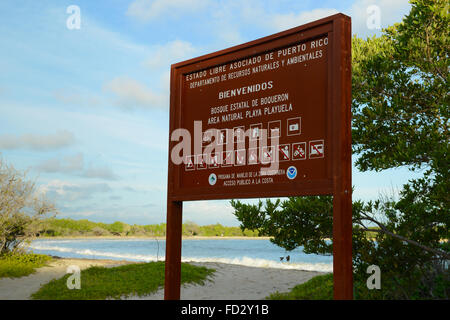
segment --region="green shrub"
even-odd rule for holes
[[[32,295],[32,299],[49,300],[78,300],[99,299],[114,298],[119,299],[124,296],[133,295],[147,295],[155,292],[164,285],[164,262],[152,262],[148,263],[140,263],[132,264],[110,268],[94,266],[81,271],[81,289],[77,290],[69,290],[66,285],[69,274],[59,279],[53,280],[41,287],[40,290]],[[215,270],[182,263],[181,268],[181,283],[193,283],[202,284]]]
[[[35,269],[46,265],[51,260],[50,256],[38,254],[28,253],[7,253],[0,256],[0,278],[5,277],[19,277],[26,276],[30,274],[35,272]]]
[[[304,283],[298,285],[294,287],[291,291],[286,293],[282,293],[276,292],[270,295],[267,299],[274,300],[333,300],[333,274],[327,274],[318,276],[317,276]]]

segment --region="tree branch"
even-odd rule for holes
[[[364,216],[364,220],[366,220],[370,221],[374,223],[380,227],[380,229],[371,229],[365,228],[365,231],[370,231],[374,232],[383,233],[395,238],[413,245],[418,247],[422,249],[443,257],[447,259],[450,259],[450,254],[447,253],[441,250],[429,247],[419,243],[415,241],[389,231],[385,225],[379,222],[373,218],[362,212],[360,213]],[[360,223],[364,228],[364,226],[360,221]]]

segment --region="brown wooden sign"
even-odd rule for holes
[[[171,73],[170,123],[167,230],[165,299],[179,299],[182,201],[197,200],[314,195],[334,195],[334,221],[333,234],[335,298],[352,298],[351,221],[351,131],[350,127],[351,81],[351,37],[350,18],[340,13],[293,29],[214,53],[172,65]]]

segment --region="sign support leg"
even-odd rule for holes
[[[166,241],[165,270],[164,300],[180,300],[181,271],[181,257],[182,235],[182,201],[172,201],[168,200],[167,209]]]
[[[334,195],[333,202],[333,269],[334,291],[334,300],[353,300],[353,280],[352,257],[352,210],[351,189],[349,190],[343,190],[339,193]]]

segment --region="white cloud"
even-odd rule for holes
[[[84,165],[83,160],[83,155],[80,153],[73,156],[69,156],[65,157],[61,160],[56,158],[47,160],[36,167],[39,171],[50,173],[67,173],[74,172],[82,170]]]
[[[88,178],[96,178],[108,180],[115,180],[118,178],[109,167],[96,166],[90,165],[87,168],[84,163],[84,159],[83,154],[80,153],[72,156],[68,156],[61,158],[55,158],[45,161],[36,167],[37,171],[48,173],[59,173],[72,174],[83,177]]]
[[[269,22],[277,31],[279,31],[291,28],[305,24],[337,13],[339,12],[335,9],[329,8],[325,8],[321,9],[315,9],[310,11],[306,11],[297,13],[292,12],[284,14],[276,14],[270,17]]]
[[[228,1],[215,6],[210,4],[209,11],[213,18],[211,22],[211,28],[216,31],[217,37],[228,43],[236,44],[242,41],[241,34],[245,34],[244,29],[250,26],[254,28],[255,26],[273,32],[280,31],[305,24],[340,12],[350,16],[352,19],[352,26],[353,34],[360,36],[372,35],[381,31],[367,28],[367,19],[370,18],[366,8],[374,5],[380,7],[381,19],[381,27],[383,28],[401,21],[402,17],[409,12],[410,5],[408,0],[356,0],[349,7],[339,10],[333,7],[317,8],[309,10],[299,11],[290,10],[288,6],[283,6],[288,10],[275,12],[267,7],[264,3],[255,1],[243,2]],[[316,6],[320,6],[319,2]]]
[[[90,166],[83,171],[82,176],[88,178],[98,178],[108,180],[115,180],[118,178],[117,177],[111,169],[107,167],[100,167]]]
[[[189,11],[195,11],[199,10],[209,4],[211,2],[208,0],[134,0],[130,5],[127,11],[127,15],[136,18],[141,21],[145,22],[153,20],[168,15],[175,15]]]
[[[66,88],[61,88],[53,91],[53,96],[57,101],[62,103],[66,105],[71,105],[79,107],[81,106],[85,107],[89,107],[91,108],[95,106],[99,106],[104,104],[101,96],[87,93],[83,93],[79,90],[72,89]]]
[[[48,183],[39,187],[39,192],[44,194],[51,199],[56,200],[54,201],[68,202],[91,199],[94,194],[101,193],[107,193],[111,191],[111,189],[109,185],[105,183],[79,184],[58,180],[53,180]]]
[[[402,20],[403,16],[409,12],[411,6],[408,0],[357,0],[345,13],[352,17],[352,33],[361,37],[368,36],[380,31],[375,29],[369,29],[367,26],[367,19],[370,18],[367,12],[367,8],[374,5],[380,8],[380,16],[381,28],[385,28]]]
[[[104,85],[103,89],[114,94],[116,99],[114,103],[118,106],[125,109],[144,108],[146,109],[159,108],[163,109],[168,108],[168,100],[166,95],[154,92],[154,91],[143,84],[133,79],[126,76],[117,77]]]
[[[152,48],[152,53],[150,56],[143,64],[147,67],[151,69],[169,69],[170,65],[193,57],[197,51],[191,43],[184,41],[180,40],[176,40],[167,43],[163,45],[157,45]]]
[[[341,12],[348,15],[352,18],[352,33],[360,37],[372,35],[381,31],[376,29],[368,29],[367,22],[370,16],[366,9],[375,5],[380,9],[381,28],[384,28],[402,20],[403,16],[409,12],[410,5],[408,0],[356,0],[351,6]],[[274,14],[264,13],[268,16],[266,20],[275,30],[279,31],[294,27],[332,15],[340,12],[334,8],[319,8],[313,10],[298,12],[290,12],[282,14]]]
[[[75,140],[74,135],[70,132],[65,130],[56,133],[47,135],[31,134],[26,134],[19,136],[10,135],[8,134],[0,135],[0,149],[18,149],[22,148],[27,149],[31,149],[37,151],[45,151],[54,150],[66,147],[74,144]]]
[[[230,204],[228,200],[220,200],[215,201],[203,201],[185,202],[183,210],[183,221],[193,221],[197,223],[202,225],[209,224],[214,224],[219,222],[226,225],[239,225],[239,221],[237,219],[233,214],[233,209]]]

